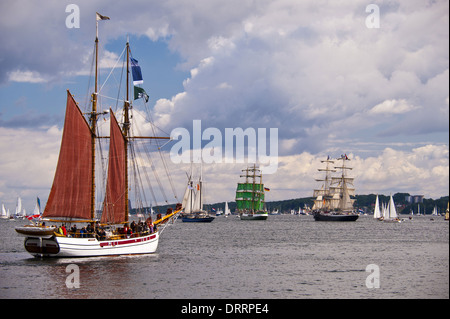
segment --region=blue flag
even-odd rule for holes
[[[143,84],[143,80],[140,66],[138,65],[138,61],[132,58],[130,58],[132,72],[133,80],[133,84],[135,85],[139,84]]]

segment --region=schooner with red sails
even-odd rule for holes
[[[170,137],[149,136],[145,137],[134,135],[132,129],[133,108],[130,99],[130,63],[135,67],[137,61],[130,56],[130,48],[127,40],[126,49],[126,92],[119,122],[111,108],[107,111],[98,111],[99,92],[98,87],[98,21],[110,19],[97,13],[96,17],[95,62],[95,88],[92,97],[91,110],[84,115],[71,93],[67,89],[67,100],[64,127],[59,156],[52,187],[41,220],[37,223],[16,228],[17,233],[25,237],[24,246],[29,253],[37,257],[81,257],[138,254],[150,254],[156,252],[161,232],[168,221],[177,217],[182,208],[178,203],[174,209],[169,208],[164,216],[159,215],[154,222],[150,217],[139,223],[139,227],[133,233],[129,232],[130,198],[130,179],[139,182],[142,178],[134,176],[144,168],[137,168],[137,162],[141,160],[134,142],[140,140],[157,142]],[[109,140],[109,152],[106,183],[99,183],[105,186],[100,218],[96,218],[96,146],[100,139]],[[109,114],[109,136],[100,136],[97,123],[100,118]],[[135,86],[134,93],[139,92],[134,98],[148,98],[142,88]],[[67,230],[60,234],[54,224],[66,224]],[[69,227],[75,225],[88,225],[80,232]],[[139,68],[134,68],[132,76],[142,77]],[[134,174],[131,179],[128,171],[133,169]],[[143,82],[138,79],[134,79],[134,84]],[[144,188],[141,183],[136,189]]]

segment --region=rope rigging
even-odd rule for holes
[[[158,206],[158,198],[162,198],[165,203],[169,205],[169,197],[166,190],[167,186],[161,179],[161,170],[163,170],[174,199],[178,202],[178,198],[166,158],[167,154],[164,153],[162,149],[163,144],[156,139],[142,139],[132,137],[134,136],[142,136],[140,127],[131,124],[130,131],[130,137],[128,137],[128,146],[129,160],[128,167],[129,175],[128,188],[133,191],[132,199],[134,203],[133,207],[139,212],[146,212],[152,204]],[[126,90],[121,90],[124,80],[124,72],[126,72],[126,59],[125,48],[120,55],[99,90],[97,96],[102,97],[108,100],[115,100],[114,113],[118,115],[119,122],[123,127],[124,119],[124,112],[121,105],[126,99],[124,96]],[[108,168],[107,156],[103,156],[103,152],[108,150],[109,146],[101,146],[104,142],[108,143],[109,139],[101,137],[109,137],[101,131],[105,131],[110,126],[105,123],[96,126],[97,142],[99,146],[96,150],[99,154],[96,159],[102,164],[98,166],[96,175],[99,182],[96,192],[96,199],[104,198],[106,185],[106,179]],[[157,137],[157,130],[169,135],[154,124],[149,106],[143,98],[144,110],[140,111],[133,107],[137,101],[130,98],[129,105],[130,119],[137,119],[140,117],[150,125],[152,137]],[[99,93],[106,88],[106,84],[112,81],[114,82],[113,87],[117,87],[117,97],[112,97]],[[159,152],[159,157],[163,167],[155,165],[155,151]],[[121,59],[123,60],[120,73],[117,77],[115,71]],[[97,210],[102,210],[104,203],[97,201]],[[102,99],[98,99],[99,110],[103,110],[102,103]],[[151,201],[149,205],[149,199],[145,193],[150,193]],[[90,78],[92,78],[93,66],[92,61]],[[99,111],[98,115],[107,113]],[[89,80],[88,90],[92,82]],[[156,150],[151,147],[152,143],[156,148]],[[87,93],[86,101],[89,97]]]

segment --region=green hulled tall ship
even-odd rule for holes
[[[249,167],[241,171],[245,172],[245,175],[240,175],[240,177],[245,177],[245,183],[238,183],[236,193],[237,212],[239,213],[241,220],[266,220],[268,216],[268,212],[265,208],[265,190],[267,190],[262,183],[262,174],[260,169],[254,163],[253,167]]]

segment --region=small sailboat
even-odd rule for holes
[[[448,202],[447,208],[445,214],[445,220],[448,221],[449,221],[449,204]]]
[[[401,219],[399,219],[397,214],[395,204],[392,195],[390,196],[390,200],[388,204],[386,210],[385,208],[385,213],[383,221],[386,222],[393,222],[400,223],[401,221]]]
[[[6,209],[3,203],[2,204],[2,209],[0,217],[2,219],[9,219],[9,213]]]
[[[15,213],[13,217],[18,219],[22,219],[23,217],[23,213],[22,202],[21,197],[18,197],[17,200],[16,208]],[[12,216],[11,217],[12,219]]]
[[[274,209],[268,214],[271,215],[279,215],[280,214],[278,209]]]
[[[99,95],[97,80],[98,76],[98,20],[110,19],[97,14],[95,48],[95,89],[92,95],[92,109],[87,120],[71,93],[67,90],[66,113],[59,157],[51,190],[42,216],[43,220],[40,224],[16,227],[16,233],[25,237],[24,246],[29,253],[37,257],[80,257],[143,254],[150,254],[155,252],[158,246],[161,230],[160,225],[177,216],[181,209],[181,204],[177,204],[174,211],[170,207],[165,216],[153,221],[149,217],[138,232],[131,233],[128,226],[130,185],[128,169],[136,168],[139,163],[136,157],[137,140],[143,138],[152,140],[169,139],[169,137],[143,137],[133,134],[132,117],[133,106],[129,96],[130,52],[129,42],[126,46],[126,89],[120,125],[112,110],[100,112],[96,109]],[[103,201],[100,220],[96,216],[96,166],[96,144],[102,139],[109,142],[109,151],[106,184],[101,183]],[[109,136],[100,136],[97,123],[100,117],[109,114],[110,126]],[[72,227],[72,232],[64,227],[75,224],[88,224],[80,232]],[[138,176],[139,170],[135,169],[133,176],[135,184],[141,180]],[[62,223],[61,227],[49,226],[44,223]],[[139,183],[134,189],[140,189]]]
[[[373,218],[376,219],[380,220],[382,217],[380,208],[378,195],[376,195],[376,198],[375,205]]]
[[[36,203],[33,211],[33,215],[39,215],[41,214],[41,210],[40,201],[39,197],[36,198]]]
[[[254,163],[253,167],[249,167],[241,171],[245,172],[245,175],[241,175],[241,177],[245,177],[245,183],[238,183],[236,193],[236,201],[238,214],[241,220],[266,220],[268,217],[268,213],[264,206],[265,206],[265,190],[267,190],[262,183],[262,172]]]
[[[431,215],[434,216],[438,216],[439,215],[438,212],[437,208],[435,205],[434,207]]]
[[[232,214],[231,213],[231,212],[228,206],[228,202],[225,202],[224,216],[227,217]]]

